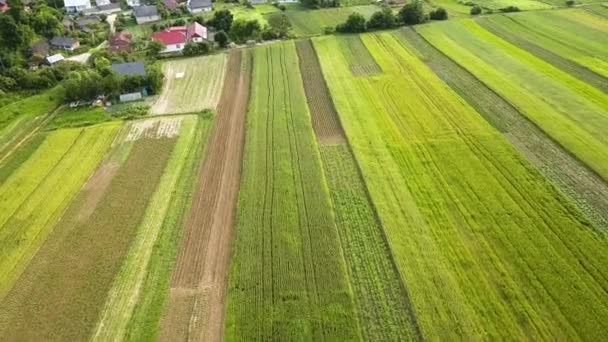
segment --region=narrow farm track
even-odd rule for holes
[[[246,113],[249,94],[249,60],[244,59],[242,50],[236,50],[230,53],[227,72],[215,122],[207,148],[206,157],[202,163],[199,176],[198,187],[195,194],[191,211],[186,222],[182,239],[171,281],[171,287],[165,315],[161,323],[161,340],[193,340],[216,341],[222,340],[224,323],[224,304],[232,241],[234,234],[234,219],[240,179]]]
[[[504,135],[510,142],[519,151],[548,178],[575,201],[579,207],[597,226],[608,229],[608,184],[599,176],[578,159],[569,153],[537,126],[520,113],[510,104],[486,86],[474,76],[437,50],[412,29],[407,29],[399,32],[399,37],[421,54],[425,62],[436,74],[473,107],[492,125]]]
[[[321,71],[315,50],[310,40],[302,40],[295,43],[300,63],[299,64],[308,104],[311,114],[313,128],[319,142],[324,145],[340,144],[346,142],[343,130],[339,121],[338,115],[331,99]]]

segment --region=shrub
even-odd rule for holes
[[[570,7],[574,6],[575,2],[574,0],[568,0],[564,3],[569,7]]]
[[[387,29],[396,26],[396,19],[391,9],[389,8],[383,8],[382,10],[374,13],[370,18],[367,23],[367,29]]]
[[[229,41],[229,37],[228,36],[224,31],[221,30],[217,32],[214,37],[214,41],[221,47],[224,48],[228,45]]]
[[[360,14],[355,12],[350,14],[345,23],[336,26],[336,31],[344,33],[358,33],[365,32],[366,28],[366,21],[364,17]]]
[[[421,23],[425,21],[425,16],[423,8],[421,2],[416,0],[407,4],[399,11],[398,16],[399,20],[406,25],[413,25]]]
[[[482,13],[482,8],[480,6],[476,5],[475,6],[471,8],[470,13],[472,15],[478,15]]]
[[[448,14],[446,10],[444,8],[440,7],[430,12],[429,15],[431,20],[447,20],[448,18]]]
[[[518,12],[521,10],[518,7],[514,6],[507,6],[509,7],[502,8],[498,11],[505,13],[514,12]]]

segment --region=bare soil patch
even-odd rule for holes
[[[328,89],[324,79],[316,53],[310,40],[303,40],[296,42],[297,51],[299,59],[299,65],[302,77],[307,100],[311,115],[313,128],[319,142],[324,145],[332,145],[344,143],[346,141],[343,129],[340,122]]]
[[[83,197],[81,207],[77,216],[77,221],[81,222],[85,222],[90,216],[92,214],[105,193],[105,191],[119,168],[119,164],[115,162],[109,161],[98,168],[83,188],[83,192],[87,192]]]
[[[202,161],[197,188],[192,207],[186,222],[171,281],[171,288],[165,314],[161,323],[161,341],[192,340],[217,341],[222,340],[224,323],[225,296],[232,242],[234,235],[234,219],[240,181],[244,140],[244,133],[250,81],[249,66],[242,70],[243,54],[242,50],[234,50],[229,57],[228,68],[216,119],[207,147],[206,158]]]

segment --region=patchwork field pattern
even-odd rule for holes
[[[392,34],[362,35],[363,41],[385,73],[367,78],[355,78],[350,75],[343,56],[334,52],[340,49],[339,38],[325,37],[314,40],[328,85],[381,220],[403,281],[411,299],[422,336],[426,338],[556,338],[573,335],[586,339],[600,338],[595,333],[604,329],[604,324],[607,276],[604,264],[608,255],[603,247],[607,238],[592,229],[580,212],[519,155],[496,130],[486,123],[478,113],[444,83]]]
[[[334,29],[336,25],[343,23],[348,17],[352,13],[356,12],[362,15],[367,19],[375,12],[380,10],[380,7],[373,5],[342,7],[310,10],[306,9],[289,7],[287,11],[284,12],[288,17],[293,27],[294,33],[298,36],[306,36],[319,35],[323,33],[325,28],[329,28]]]
[[[347,340],[358,339],[360,335],[358,321],[355,315],[338,233],[334,222],[325,181],[298,68],[297,54],[293,41],[256,48],[254,52],[252,91],[248,116],[243,171],[237,216],[236,240],[229,281],[226,332],[226,340],[278,339]]]
[[[221,53],[213,55],[181,59],[177,60],[168,61],[163,64],[163,70],[165,77],[163,91],[151,110],[151,114],[163,114],[196,113],[206,109],[216,109],[221,93],[226,67],[226,54]]]
[[[460,21],[421,26],[415,29],[430,43],[473,74],[516,108],[566,149],[580,159],[607,181],[608,179],[608,137],[605,133],[608,128],[608,95],[600,90],[556,68],[552,65],[488,32],[471,20]]]

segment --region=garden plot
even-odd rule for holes
[[[165,114],[196,113],[206,109],[216,109],[220,97],[225,74],[226,64],[226,54],[221,53],[214,55],[181,59],[177,60],[168,61],[163,64],[163,70],[165,77],[165,83],[162,91],[156,102],[151,109],[151,114]]]

